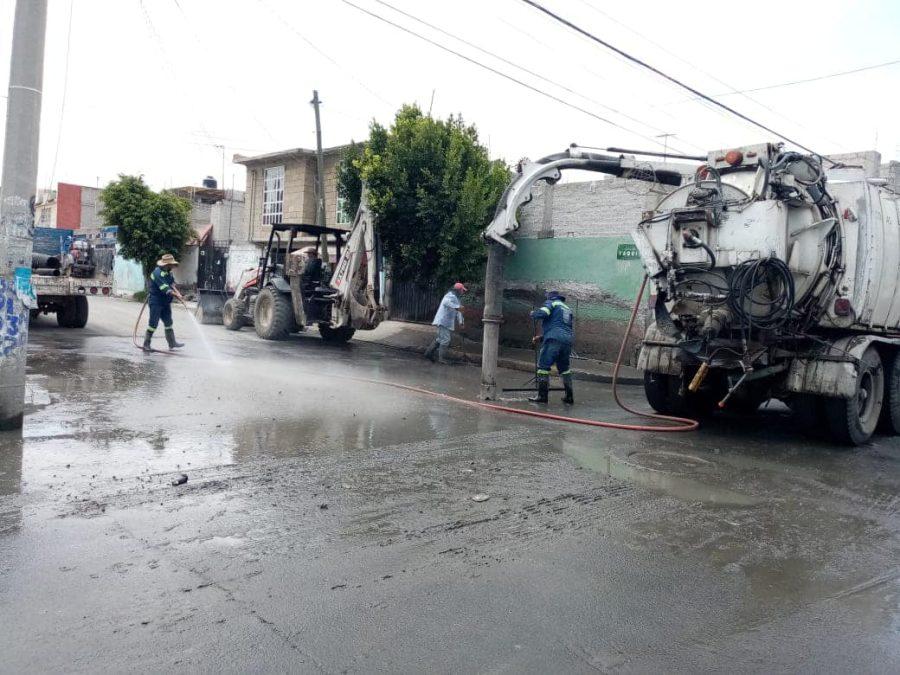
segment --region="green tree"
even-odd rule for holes
[[[371,124],[369,138],[361,155],[349,160],[339,176],[341,188],[349,198],[361,179],[366,182],[370,207],[376,217],[377,227],[395,276],[400,279],[423,281],[481,280],[486,252],[481,234],[510,178],[509,170],[503,161],[490,159],[486,148],[479,143],[476,127],[465,124],[462,117],[452,116],[446,120],[435,120],[413,105],[407,105],[399,110],[389,130],[375,122]]]
[[[362,183],[358,164],[363,158],[365,147],[365,143],[356,143],[351,141],[350,145],[343,154],[338,169],[338,196],[345,199],[345,209],[350,218],[354,218],[361,199]]]
[[[156,193],[145,184],[141,176],[120,175],[118,180],[108,184],[101,194],[103,205],[101,215],[106,226],[118,227],[117,236],[123,257],[138,261],[148,277],[159,258],[166,253],[177,255],[195,234],[190,225],[191,204],[188,200],[167,192]]]

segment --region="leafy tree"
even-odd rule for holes
[[[407,105],[399,110],[389,130],[372,121],[369,137],[361,156],[348,161],[340,173],[340,189],[350,198],[361,179],[366,182],[370,207],[375,215],[385,252],[391,262],[394,275],[400,279],[423,281],[478,280],[482,278],[486,251],[480,236],[511,176],[503,161],[490,159],[486,148],[479,143],[476,128],[465,124],[462,117],[452,116],[445,120],[435,120],[413,105]]]
[[[338,169],[338,196],[345,199],[345,210],[352,220],[355,215],[361,199],[362,183],[358,164],[364,156],[365,144],[352,142],[343,154]]]
[[[188,200],[167,192],[156,193],[145,184],[142,176],[131,176],[119,174],[119,180],[109,183],[101,194],[103,205],[101,215],[106,226],[118,227],[118,240],[123,256],[140,262],[146,277],[150,274],[161,256],[167,253],[177,255],[195,234],[190,225],[191,204]]]

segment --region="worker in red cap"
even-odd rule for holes
[[[437,329],[436,337],[425,353],[425,357],[434,362],[447,363],[446,356],[456,324],[463,326],[462,306],[460,302],[460,296],[468,290],[462,283],[456,282],[453,286],[443,297],[432,323]]]

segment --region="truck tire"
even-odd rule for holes
[[[88,322],[89,310],[88,298],[83,296],[75,296],[74,301],[74,319],[71,327],[76,328],[84,328]]]
[[[878,430],[884,433],[896,435],[900,434],[900,359],[895,353],[890,355],[884,360],[885,370],[885,395],[878,427]]]
[[[59,327],[68,328],[82,328],[87,324],[89,310],[87,297],[81,296],[74,296],[66,299],[61,308],[56,312],[57,322]]]
[[[287,338],[294,321],[291,302],[288,296],[272,288],[264,288],[259,294],[255,304],[254,313],[254,321],[256,332],[261,338],[269,340],[282,340]]]
[[[863,354],[859,361],[856,385],[856,394],[849,398],[828,398],[825,402],[826,417],[833,440],[849,445],[861,445],[870,439],[876,428],[881,414],[885,388],[885,372],[877,350],[870,346]]]
[[[238,304],[233,299],[229,299],[224,304],[222,312],[222,320],[223,324],[227,330],[236,331],[241,329],[244,325],[244,317],[243,312]]]
[[[702,389],[695,393],[686,392],[682,394],[682,379],[684,375],[675,376],[661,373],[645,371],[644,376],[645,395],[652,408],[660,414],[690,417],[705,417],[711,415],[717,408],[718,392],[706,389]]]
[[[672,376],[667,374],[644,371],[644,385],[645,395],[649,404],[657,413],[664,414],[673,414],[671,396],[670,392]]]
[[[346,343],[352,338],[355,332],[354,328],[345,326],[343,327],[334,328],[326,324],[318,324],[318,330],[323,340],[333,343]]]

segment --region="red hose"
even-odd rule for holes
[[[463,404],[514,414],[590,426],[632,431],[677,432],[695,431],[700,423],[692,419],[645,412],[632,409],[623,403],[619,397],[617,388],[619,372],[627,345],[627,341],[634,324],[647,281],[645,274],[636,300],[618,354],[613,373],[612,388],[614,399],[618,406],[627,412],[640,417],[676,423],[667,425],[646,425],[611,422],[565,416],[544,412],[522,409],[490,403],[465,399],[408,385],[360,378],[351,378],[370,383],[380,384],[428,395]]]

